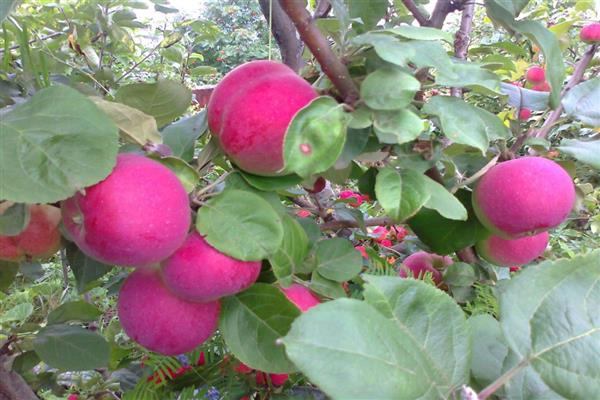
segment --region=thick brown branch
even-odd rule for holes
[[[430,19],[428,20],[426,25],[434,28],[441,29],[448,14],[461,8],[464,1],[458,0],[438,0],[435,6]],[[468,0],[473,1],[475,0]]]
[[[331,10],[332,6],[330,1],[328,0],[318,0],[314,11],[313,16],[315,19],[328,17],[327,16]]]
[[[302,56],[303,44],[297,36],[295,27],[289,17],[283,10],[279,2],[270,0],[259,0],[259,4],[262,12],[268,24],[270,19],[270,14],[272,14],[271,30],[280,50],[282,62],[297,72],[302,68],[303,64]]]
[[[340,93],[345,103],[352,106],[357,102],[360,96],[358,89],[351,77],[347,68],[334,53],[331,48],[328,41],[321,33],[310,14],[305,7],[305,2],[301,0],[280,0],[281,5],[296,27],[302,40],[310,50],[320,64],[323,71],[329,78]]]
[[[424,26],[428,24],[428,20],[421,12],[418,7],[413,0],[402,0],[402,2],[407,9],[408,9],[415,19],[419,24],[419,25]]]
[[[338,230],[344,228],[357,228],[361,226],[356,221],[344,220],[343,221],[337,220],[334,220],[327,222],[320,225],[320,229],[323,231],[334,230]],[[382,217],[378,218],[371,218],[364,221],[364,226],[383,226],[392,224],[392,220],[387,217]]]
[[[475,5],[474,0],[470,0],[465,3],[463,8],[460,27],[455,36],[454,49],[455,57],[462,60],[466,60],[470,41],[470,37],[474,12],[474,7]],[[451,91],[452,96],[458,97],[462,97],[462,88],[452,88]]]

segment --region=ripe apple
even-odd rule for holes
[[[476,244],[477,254],[492,264],[507,267],[517,265],[524,265],[534,260],[538,257],[543,254],[547,246],[549,238],[548,232],[543,232],[536,235],[513,239],[505,239],[495,235],[492,235]]]
[[[522,120],[527,120],[532,116],[532,112],[530,109],[526,108],[522,108],[519,112],[519,119]]]
[[[530,67],[526,72],[526,80],[533,84],[539,84],[545,81],[546,79],[545,72],[544,68],[537,66],[533,66],[535,67]]]
[[[117,158],[116,166],[108,177],[99,183],[85,189],[85,194],[79,193],[62,203],[65,228],[79,248],[89,256],[105,263],[126,266],[145,266],[162,261],[174,252],[185,241],[191,220],[191,212],[187,193],[176,175],[170,170],[158,162],[137,154],[120,154]]]
[[[587,43],[591,44],[600,43],[600,23],[597,22],[589,24],[582,28],[580,32],[580,36],[581,40]]]
[[[149,350],[166,355],[178,355],[192,350],[207,340],[216,331],[220,308],[220,302],[214,301],[205,303],[191,302],[177,297],[165,287],[156,271],[145,269],[137,269],[126,279],[119,293],[117,308],[120,322],[125,332],[130,338]]]
[[[213,135],[217,137],[224,152],[236,165],[245,171],[259,175],[271,176],[280,174],[284,166],[283,155],[284,138],[289,124],[297,112],[317,97],[316,91],[290,68],[278,62],[262,60],[245,63],[228,73],[216,87],[211,96],[208,106],[208,124]]]
[[[179,297],[192,301],[208,301],[235,294],[248,288],[255,282],[261,272],[261,261],[248,262],[235,259],[220,252],[208,244],[198,232],[194,231],[188,237],[182,246],[167,259],[161,263],[161,274],[164,282],[169,289]]]
[[[34,260],[48,258],[57,252],[60,247],[61,237],[58,228],[61,217],[61,212],[59,208],[49,205],[43,204],[41,205],[28,205],[30,215],[30,219],[26,228],[18,234],[14,236],[10,236],[0,235],[0,260],[11,261],[16,262],[28,259]],[[14,203],[10,202],[4,202],[0,204],[0,215],[4,213]]]
[[[438,286],[442,284],[442,270],[453,263],[452,257],[447,256],[443,256],[423,251],[419,251],[408,256],[403,262],[399,272],[399,276],[406,279],[409,275],[416,279],[422,279],[426,273],[431,273],[434,283]]]
[[[289,301],[293,303],[297,308],[304,312],[317,305],[321,303],[318,297],[312,293],[309,289],[302,285],[296,283],[286,288],[280,288]]]
[[[520,237],[539,233],[557,226],[564,221],[573,207],[575,200],[575,189],[572,179],[562,167],[553,161],[540,157],[524,157],[500,163],[491,168],[478,182],[472,196],[474,210],[481,223],[490,231],[497,235],[507,239]]]

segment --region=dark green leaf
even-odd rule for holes
[[[477,275],[474,267],[468,264],[461,262],[456,262],[448,266],[444,271],[444,282],[451,286],[470,287],[477,279]]]
[[[166,126],[161,132],[163,142],[171,148],[173,155],[181,158],[189,162],[194,156],[194,152],[196,140],[206,132],[207,128],[206,110],[202,111],[192,116],[184,118]]]
[[[335,281],[340,282],[346,281],[356,276],[360,271],[362,267],[362,259],[360,253],[355,249],[349,240],[341,238],[332,238],[334,239],[323,240],[316,243],[315,250],[317,265],[316,271],[325,278]]]
[[[279,250],[283,237],[282,219],[268,202],[254,193],[235,189],[231,189],[224,192],[208,201],[198,212],[196,222],[196,227],[209,243],[218,250],[237,259],[247,261],[255,261],[264,259],[269,257]]]
[[[17,202],[34,203],[49,203],[62,200],[74,194],[78,190],[94,184],[103,179],[109,174],[115,164],[118,144],[118,129],[107,116],[82,94],[66,86],[59,85],[40,90],[29,100],[3,115],[0,122],[0,169],[2,176],[0,183],[0,198]]]
[[[244,178],[247,183],[256,188],[263,191],[274,191],[286,189],[299,184],[302,180],[302,178],[294,174],[277,177],[269,177],[259,176],[244,172],[240,170],[240,175]]]
[[[158,126],[161,127],[174,120],[185,112],[191,104],[191,91],[184,85],[176,81],[164,80],[153,83],[135,83],[123,86],[116,92],[115,98],[119,102],[135,108],[155,118]]]
[[[316,271],[314,271],[311,276],[310,289],[316,293],[330,298],[337,298],[346,297],[346,293],[340,283],[329,279],[325,278]]]
[[[294,117],[287,130],[284,141],[284,161],[286,173],[295,173],[302,177],[306,177],[324,171],[333,166],[343,150],[346,134],[346,126],[350,117],[344,113],[342,106],[329,96],[323,96],[315,99],[308,105],[300,110]]]
[[[257,283],[247,290],[234,296],[223,298],[219,328],[228,347],[238,359],[252,368],[271,373],[286,373],[296,371],[295,367],[286,356],[283,346],[275,344],[277,340],[287,334],[293,321],[300,313],[299,309],[289,302],[280,290],[273,286],[261,283]]]
[[[153,157],[154,159],[167,167],[176,174],[186,191],[186,192],[191,193],[198,184],[200,180],[200,176],[198,172],[190,165],[181,159],[180,158],[168,156],[169,157]]]
[[[420,89],[420,85],[419,81],[405,71],[395,68],[383,68],[373,72],[366,77],[361,86],[361,96],[367,105],[372,108],[378,110],[395,110],[403,108],[410,104],[416,92]]]
[[[367,2],[363,0],[348,0],[348,8],[351,19],[360,18],[367,29],[376,26],[379,21],[384,17],[387,12],[388,4],[388,0],[371,0]]]
[[[283,236],[283,240],[280,247],[269,259],[274,274],[282,286],[286,287],[292,284],[292,278],[295,272],[300,268],[302,263],[307,255],[309,250],[308,242],[308,238],[302,226],[294,219],[287,215],[282,216]]]
[[[6,292],[13,282],[16,275],[19,270],[19,264],[17,263],[0,260],[0,291]]]
[[[66,248],[66,253],[69,265],[74,274],[78,292],[82,293],[89,290],[88,284],[103,276],[111,270],[114,266],[107,265],[88,257],[72,243],[69,243]]]
[[[88,322],[97,320],[102,313],[96,306],[84,301],[71,301],[63,304],[49,313],[47,319],[48,325],[54,325],[74,321]]]
[[[21,203],[15,203],[4,209],[0,216],[0,235],[11,236],[19,235],[28,225],[30,220],[30,211],[28,205]]]
[[[62,325],[52,325],[41,329],[38,333],[33,343],[34,349],[43,362],[54,368],[69,371],[82,371],[105,367],[108,365],[109,357],[109,346],[107,341],[101,336],[97,334],[78,326]]]

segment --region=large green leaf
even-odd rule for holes
[[[29,303],[20,303],[5,311],[0,317],[0,323],[13,322],[13,321],[21,323],[25,322],[29,316],[33,313],[34,309],[33,305]]]
[[[389,111],[382,111],[375,113],[374,120],[374,129],[378,138],[381,143],[398,144],[402,144],[416,139],[425,127],[424,121],[417,115],[414,112],[404,109]]]
[[[300,224],[294,219],[287,215],[282,216],[283,238],[281,246],[269,259],[271,265],[275,276],[282,285],[286,287],[292,284],[292,278],[294,274],[300,267],[308,253],[309,249],[308,236]]]
[[[436,84],[449,87],[474,88],[479,88],[486,93],[495,94],[501,94],[500,87],[500,79],[496,74],[483,68],[478,65],[470,63],[457,63],[453,64],[451,69],[445,69],[439,70],[436,79]]]
[[[440,119],[441,127],[445,135],[455,142],[471,146],[479,149],[484,153],[487,149],[490,140],[510,137],[510,133],[508,129],[497,116],[487,111],[467,103],[461,99],[455,97],[443,96],[434,96],[423,108],[423,112],[431,115],[436,116]]]
[[[154,143],[161,143],[162,139],[158,131],[156,121],[152,116],[148,115],[137,109],[124,104],[107,101],[93,96],[89,98],[103,111],[108,115],[119,128],[121,136],[127,141],[139,144],[141,147],[149,142]]]
[[[73,302],[68,302],[61,305],[48,314],[47,320],[49,325],[54,325],[72,321],[88,322],[97,320],[102,313],[97,307],[85,301],[71,301]]]
[[[365,300],[385,316],[394,322],[403,334],[411,337],[421,354],[426,355],[428,368],[431,375],[435,377],[433,384],[437,387],[438,391],[446,393],[445,398],[468,380],[471,357],[471,339],[464,313],[452,298],[445,293],[424,282],[391,277],[369,275],[364,277],[368,283],[364,292]]]
[[[62,325],[49,325],[39,331],[33,343],[34,350],[43,361],[50,366],[61,370],[72,371],[82,371],[105,367],[108,365],[110,352],[109,345],[107,341],[101,336],[97,334],[78,326]]]
[[[503,362],[508,354],[508,348],[506,344],[498,321],[488,314],[481,314],[470,317],[468,321],[470,328],[473,342],[471,372],[472,377],[480,388],[483,388],[490,384],[502,375]]]
[[[560,95],[565,75],[565,67],[559,43],[558,38],[539,21],[526,20],[516,21],[514,17],[520,9],[521,4],[524,0],[518,2],[516,7],[507,6],[511,1],[495,0],[485,0],[486,9],[489,17],[502,25],[509,30],[515,31],[524,35],[536,44],[543,52],[547,70],[546,72],[547,80],[550,84],[552,89],[550,97],[550,105],[555,109],[560,103]]]
[[[236,259],[247,261],[255,261],[265,259],[277,252],[280,248],[283,237],[282,219],[269,203],[258,195],[247,191],[232,189],[224,192],[210,200],[200,208],[197,214],[196,225],[197,229],[214,248]]]
[[[0,260],[0,291],[6,292],[13,282],[16,275],[19,270],[19,264],[17,263]]]
[[[529,267],[507,284],[500,296],[500,322],[508,345],[520,361],[520,367],[529,364],[545,384],[555,392],[568,399],[588,399],[596,397],[600,390],[600,357],[591,356],[600,353],[600,263],[600,250],[595,250],[586,255],[573,258],[546,262]]]
[[[294,322],[290,331],[284,340],[287,355],[302,372],[315,384],[331,397],[335,399],[422,399],[447,398],[450,393],[445,377],[454,375],[455,371],[444,371],[443,376],[436,375],[436,369],[430,358],[433,350],[440,347],[432,344],[432,349],[422,349],[422,338],[417,338],[400,329],[393,319],[387,318],[367,303],[352,299],[339,299],[318,305],[302,315]],[[442,338],[445,332],[450,333],[446,325],[436,338]],[[462,355],[468,360],[468,353]],[[438,346],[445,346],[445,341]],[[463,340],[469,336],[464,334]],[[417,282],[413,280],[405,282]]]
[[[30,209],[26,204],[20,203],[14,203],[4,210],[0,215],[0,235],[13,236],[17,235],[23,231],[28,225],[30,221]]]
[[[467,210],[469,218],[465,221],[445,218],[436,211],[428,208],[423,208],[413,217],[408,222],[409,225],[422,242],[426,244],[434,253],[444,255],[452,253],[456,251],[473,245],[479,240],[485,238],[488,234],[476,217],[472,209],[471,192],[466,190],[460,190],[455,195]]]
[[[286,356],[283,346],[277,344],[276,341],[287,334],[293,321],[301,312],[290,302],[278,288],[267,284],[257,283],[247,290],[234,296],[223,298],[219,327],[227,346],[237,358],[252,368],[271,373],[286,373],[296,371],[295,367]]]
[[[387,215],[395,221],[400,222],[414,215],[431,197],[426,186],[424,175],[412,170],[403,170],[400,172],[391,167],[387,167],[380,170],[376,177],[375,188],[377,199],[386,212]]]
[[[315,99],[308,105],[300,110],[294,117],[287,130],[284,141],[284,155],[285,172],[290,173],[295,173],[302,177],[306,177],[324,171],[333,166],[343,149],[346,136],[346,127],[350,117],[344,113],[342,106],[329,96],[323,96]]]
[[[581,83],[569,90],[562,100],[562,103],[567,114],[581,121],[586,124],[596,128],[600,126],[600,78],[597,77]]]
[[[402,36],[407,39],[422,40],[428,40],[435,41],[440,39],[450,43],[454,43],[454,37],[452,33],[443,31],[439,29],[429,27],[425,27],[409,25],[399,25],[399,26],[385,30],[385,32],[390,32],[396,35]]]
[[[531,110],[545,110],[548,108],[549,94],[545,92],[541,92],[523,88],[512,84],[501,82],[500,86],[502,93],[508,96],[508,105],[518,108],[527,108]]]
[[[4,0],[0,2],[0,22],[2,22],[12,11],[21,1],[22,0]]]
[[[367,2],[363,0],[348,0],[348,9],[351,19],[360,18],[365,26],[369,29],[373,27],[386,15],[388,7],[388,0],[371,0]]]
[[[240,170],[240,174],[248,184],[259,190],[266,191],[274,191],[286,189],[299,184],[303,179],[297,175],[293,174],[283,176],[271,177],[260,176],[247,173]]]
[[[0,198],[17,202],[34,203],[50,203],[65,199],[81,189],[96,183],[107,176],[115,164],[118,145],[118,131],[114,123],[85,96],[66,86],[59,85],[40,90],[29,101],[16,107],[1,117],[0,124],[0,168],[2,175],[0,182]]]
[[[444,217],[449,219],[466,221],[468,216],[467,210],[459,200],[447,190],[444,186],[425,175],[422,175],[429,197],[429,198],[424,205],[427,208],[434,209]]]
[[[196,140],[207,131],[207,124],[206,109],[192,116],[184,118],[166,126],[161,132],[163,142],[171,148],[173,155],[181,158],[188,162],[193,159]]]
[[[119,102],[138,109],[149,115],[153,116],[156,120],[158,127],[161,127],[174,120],[185,112],[191,104],[191,90],[179,82],[168,80],[161,80],[154,83],[135,83],[123,86],[116,92],[115,98]]]
[[[403,108],[410,104],[415,94],[420,89],[420,84],[418,80],[403,70],[396,68],[383,68],[373,72],[366,77],[361,86],[361,96],[367,105],[372,108],[378,110],[395,110]]]
[[[76,285],[78,292],[82,293],[90,289],[89,284],[108,273],[114,266],[104,264],[89,257],[79,250],[75,244],[69,243],[66,247],[66,254],[69,265],[75,277]]]
[[[557,147],[558,150],[575,158],[583,163],[589,164],[595,168],[600,169],[600,140],[587,141],[583,141],[572,139],[563,139],[559,147]]]
[[[341,282],[351,279],[357,275],[361,270],[362,266],[362,259],[360,253],[357,251],[349,240],[342,238],[331,238],[333,239],[324,240],[317,242],[315,246],[315,252],[317,267],[316,271],[323,277],[334,281]]]

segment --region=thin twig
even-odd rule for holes
[[[407,9],[408,9],[415,19],[419,24],[419,25],[424,26],[428,24],[428,20],[421,12],[418,7],[413,0],[402,0],[402,2]]]
[[[119,82],[127,76],[132,72],[142,63],[152,55],[161,45],[160,43],[157,45],[144,56],[141,60],[137,62],[128,70],[124,73],[117,79],[115,80],[115,84]]]
[[[281,5],[296,27],[302,40],[310,50],[321,66],[322,70],[329,78],[340,93],[345,103],[352,106],[359,100],[360,96],[359,90],[353,81],[347,68],[335,54],[332,50],[328,41],[316,25],[313,19],[305,7],[304,2],[296,0],[280,0]]]
[[[44,41],[65,34],[62,32],[55,32],[45,36],[37,37],[28,41],[28,44],[32,44],[38,41]],[[14,50],[20,47],[21,46],[17,44],[10,47],[9,46],[9,50]],[[0,54],[3,54],[4,50],[4,48],[0,48]]]
[[[347,220],[333,220],[328,222],[327,222],[320,225],[320,229],[323,231],[332,230],[338,230],[344,228],[358,228],[362,226],[362,225],[355,221]],[[389,225],[394,222],[388,217],[378,217],[376,218],[371,218],[364,221],[364,226],[380,226]]]
[[[461,188],[469,185],[475,182],[496,164],[500,156],[501,155],[497,155],[490,160],[487,164],[471,176],[463,181],[458,183],[451,189],[451,193],[455,193]]]
[[[468,2],[464,4],[462,12],[460,29],[458,31],[455,36],[454,49],[454,55],[457,59],[466,60],[468,52],[468,48],[470,43],[470,36],[471,32],[474,12],[474,2]],[[462,97],[463,92],[461,88],[453,87],[451,90],[451,95],[455,97]]]
[[[215,181],[196,192],[194,198],[199,199],[203,195],[211,190],[226,179],[226,177],[230,175],[233,172],[229,171],[223,174],[216,179]]]

